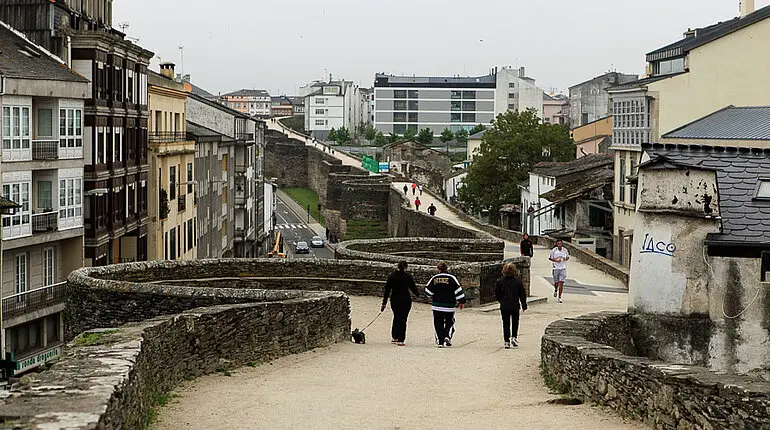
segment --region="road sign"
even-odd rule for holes
[[[375,173],[379,173],[379,163],[372,157],[365,155],[362,158],[362,168],[363,168],[368,171]]]

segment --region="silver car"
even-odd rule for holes
[[[311,240],[311,246],[315,248],[323,248],[324,246],[324,240],[319,236],[313,236]]]

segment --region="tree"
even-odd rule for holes
[[[372,142],[376,137],[377,133],[377,131],[371,124],[367,124],[363,129],[363,137],[369,142],[370,146]]]
[[[502,204],[519,202],[520,192],[518,184],[529,178],[529,173],[537,163],[547,161],[562,162],[574,159],[574,145],[566,126],[541,123],[534,108],[523,112],[509,112],[499,115],[492,123],[492,127],[483,136],[481,145],[469,169],[465,185],[460,191],[460,197],[475,213],[484,209],[489,209],[494,220]]]
[[[409,140],[415,139],[417,136],[417,129],[414,127],[407,127],[407,128],[403,136],[404,139]]]
[[[472,128],[468,133],[470,134],[468,135],[473,135],[477,133],[485,131],[488,128],[482,124],[478,124]]]
[[[455,133],[455,138],[456,142],[462,146],[465,146],[467,142],[469,135],[468,131],[464,129],[462,129]]]
[[[389,143],[393,143],[398,141],[399,139],[399,137],[393,133],[389,133],[388,140]]]
[[[439,136],[441,142],[446,144],[454,139],[454,134],[450,129],[446,128],[441,132],[440,137]]]
[[[377,146],[383,146],[388,143],[388,139],[386,138],[382,132],[378,131],[374,139],[376,147]]]
[[[328,140],[332,142],[336,142],[337,140],[337,132],[334,127],[332,127],[328,135]]]
[[[420,130],[417,136],[416,140],[423,145],[428,146],[433,143],[434,133],[430,128],[425,128]]]
[[[340,144],[344,144],[350,141],[351,137],[349,132],[345,127],[341,127],[336,133],[336,141]]]

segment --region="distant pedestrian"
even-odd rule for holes
[[[463,309],[466,299],[465,293],[456,277],[448,273],[448,267],[446,263],[440,262],[437,267],[439,273],[430,279],[425,289],[425,293],[431,300],[434,321],[435,337],[436,344],[440,348],[447,346],[452,346],[452,338],[455,331],[454,327],[455,319],[455,307],[459,305],[459,309]]]
[[[567,262],[570,258],[567,249],[563,247],[563,241],[559,239],[556,243],[556,247],[552,249],[549,255],[549,259],[552,263],[553,269],[554,297],[558,297],[558,303],[562,303],[562,298],[564,282],[566,281],[567,269]]]
[[[534,253],[533,247],[533,243],[530,239],[528,234],[524,232],[523,239],[520,243],[520,252],[522,256],[533,257]]]
[[[431,203],[427,210],[431,216],[435,216],[437,209],[434,205],[435,204]]]
[[[414,203],[417,211],[419,211],[420,205],[421,205],[421,201],[420,201],[419,197],[415,199]]]
[[[408,315],[411,309],[412,301],[410,291],[417,297],[419,293],[412,275],[405,271],[407,264],[404,260],[398,263],[398,270],[392,273],[387,280],[383,290],[383,301],[381,307],[381,312],[384,311],[389,297],[393,314],[392,333],[392,338],[391,342],[400,346],[405,346],[405,341]]]
[[[412,183],[411,187],[412,189],[413,195],[416,195],[416,191],[417,187],[416,183]]]
[[[518,347],[518,330],[519,326],[520,310],[527,311],[527,302],[526,291],[521,280],[518,276],[516,265],[512,263],[508,263],[503,266],[502,273],[503,277],[498,280],[495,287],[495,298],[500,304],[500,308],[503,324],[504,347],[508,349],[512,347]]]
[[[418,187],[420,195],[424,194],[423,193],[423,187],[424,186],[420,185]]]
[[[404,190],[404,194],[407,195],[408,191],[408,186],[406,185],[404,185],[403,190]]]

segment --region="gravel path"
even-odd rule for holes
[[[519,349],[504,350],[498,313],[467,309],[458,313],[454,348],[437,349],[432,342],[432,319],[429,306],[415,303],[409,321],[407,347],[390,345],[389,327],[391,315],[389,309],[367,332],[368,343],[364,345],[345,343],[281,359],[256,367],[237,370],[230,377],[219,374],[202,377],[183,386],[177,391],[178,397],[162,410],[156,429],[216,429],[220,428],[279,429],[313,428],[326,429],[474,428],[581,429],[643,429],[641,424],[624,420],[608,411],[586,405],[574,406],[553,405],[546,402],[559,396],[549,394],[539,375],[539,342],[546,325],[555,319],[583,314],[599,309],[624,309],[626,298],[624,294],[600,293],[600,296],[569,296],[563,304],[550,303],[532,306],[522,317]],[[379,298],[351,297],[353,327],[363,327],[379,310]]]

